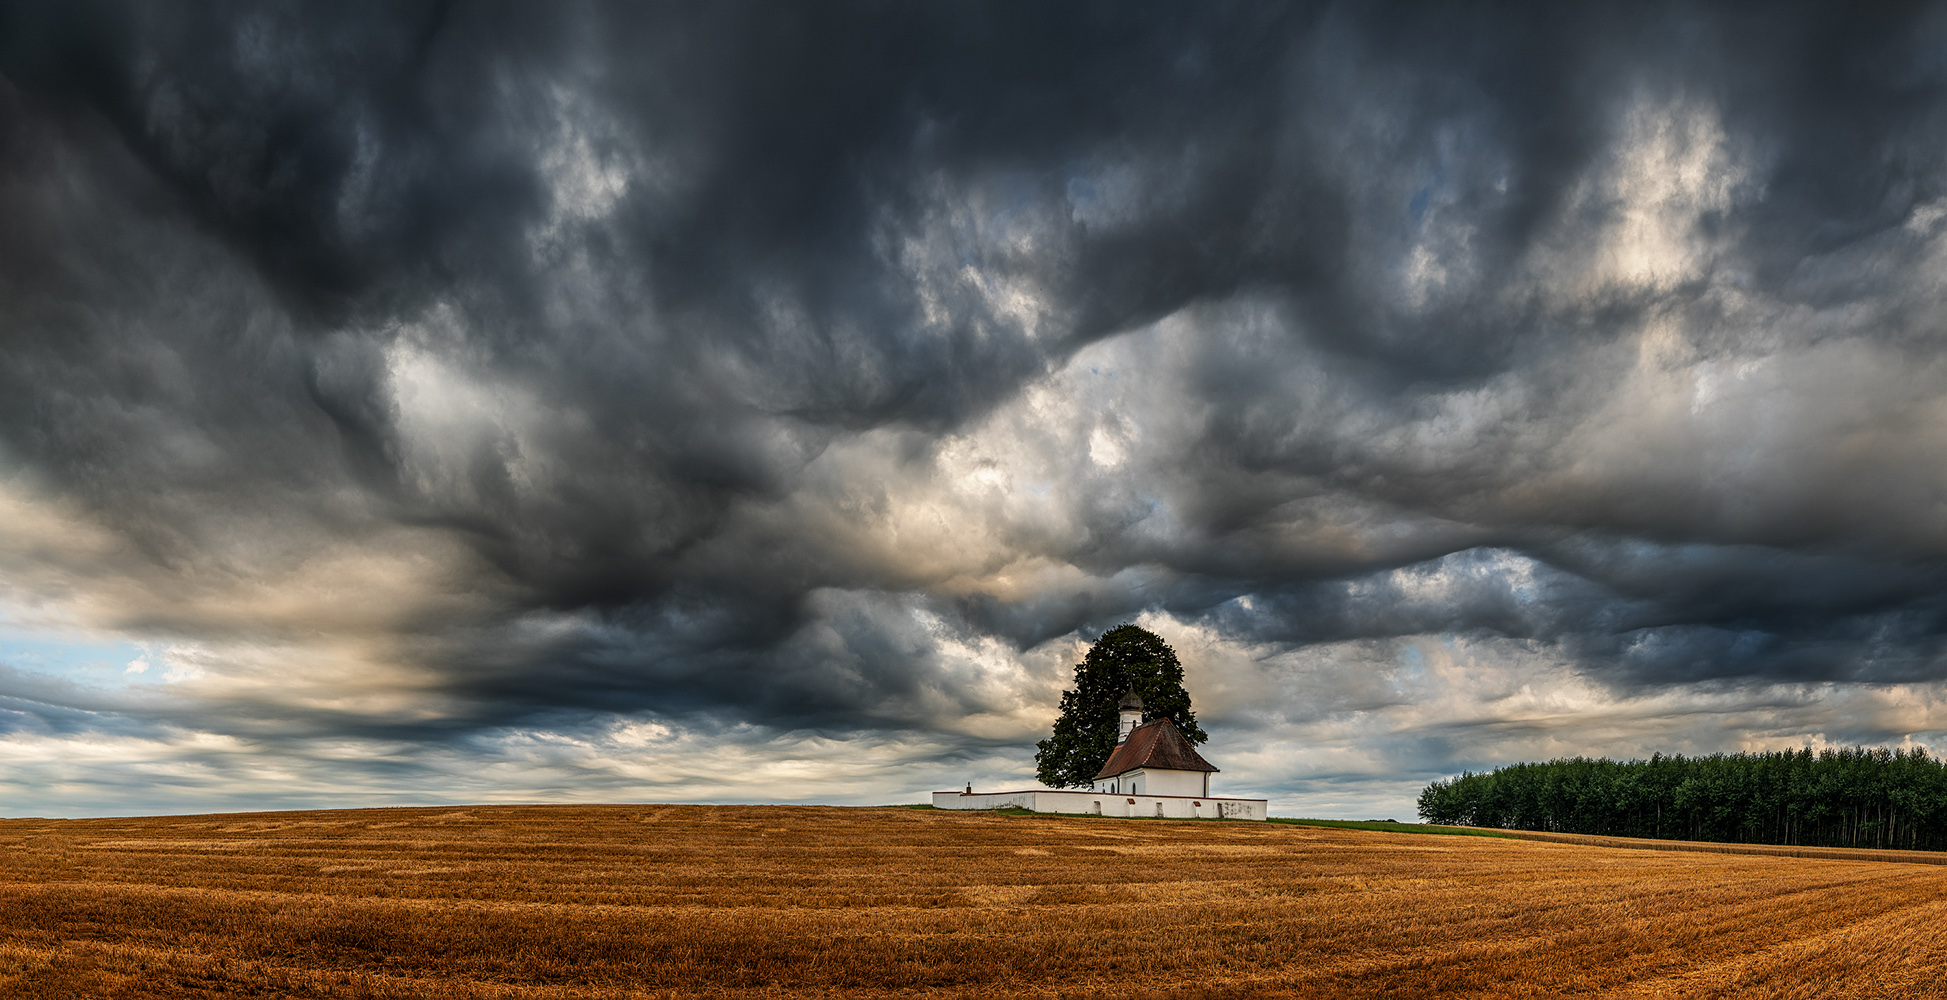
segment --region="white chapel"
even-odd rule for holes
[[[1035,789],[1001,792],[975,792],[972,788],[932,793],[934,807],[948,809],[1020,808],[1038,812],[1134,817],[1239,819],[1266,820],[1268,800],[1210,796],[1210,775],[1220,770],[1204,759],[1167,717],[1144,721],[1144,702],[1131,690],[1118,703],[1119,727],[1116,747],[1087,789]]]

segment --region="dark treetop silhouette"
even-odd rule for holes
[[[1037,743],[1037,779],[1053,788],[1087,786],[1114,750],[1117,738],[1117,704],[1122,695],[1133,689],[1145,705],[1145,721],[1168,717],[1192,744],[1203,744],[1208,736],[1197,726],[1189,695],[1182,685],[1182,668],[1172,648],[1155,634],[1129,623],[1104,632],[1075,669],[1075,687],[1062,694],[1061,711],[1050,738]]]

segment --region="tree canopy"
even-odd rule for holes
[[[1102,634],[1075,669],[1074,688],[1063,692],[1058,718],[1050,738],[1037,743],[1037,777],[1046,787],[1087,786],[1114,750],[1117,741],[1118,701],[1132,687],[1145,704],[1145,721],[1168,717],[1192,744],[1204,743],[1208,736],[1198,727],[1189,696],[1183,685],[1183,670],[1173,649],[1157,635],[1132,624],[1122,624]]]
[[[1420,796],[1419,814],[1431,823],[1653,838],[1818,846],[1947,849],[1947,764],[1920,749],[1844,748],[1712,755],[1704,757],[1660,756],[1626,762],[1579,758],[1510,765],[1482,774],[1468,773],[1429,785]]]

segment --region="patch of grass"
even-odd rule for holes
[[[1511,833],[1478,829],[1399,822],[1390,820],[1368,820],[1364,821],[1271,817],[1266,823],[1387,832],[1490,837],[1508,839],[1520,839]],[[1169,822],[1203,822],[1248,823],[1257,821],[1211,817],[1104,816],[1090,813],[1046,813],[1011,806],[984,810],[948,810],[986,815],[1071,819],[1110,819],[1120,822],[1135,820],[1153,820]],[[886,808],[934,809],[930,806],[907,805]]]
[[[1512,839],[1509,834],[1479,829],[1386,821],[1362,821],[1272,817],[1268,823],[1331,828],[1403,833],[1472,836]]]

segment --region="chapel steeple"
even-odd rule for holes
[[[1126,741],[1131,731],[1141,724],[1144,711],[1144,704],[1132,686],[1118,703],[1119,718],[1118,745]]]

